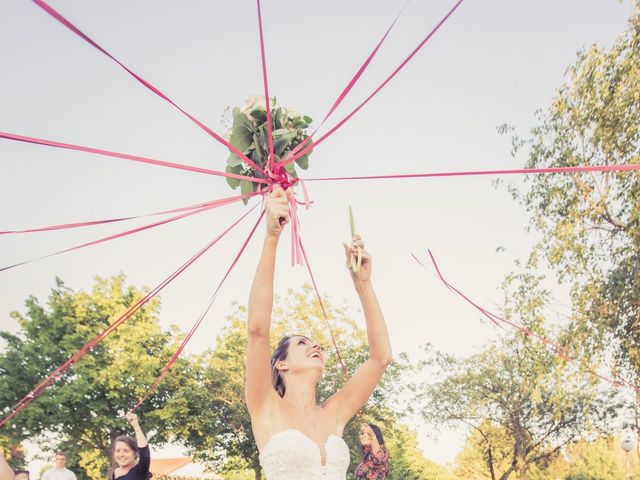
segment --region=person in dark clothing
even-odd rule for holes
[[[114,442],[113,453],[113,465],[108,478],[110,480],[147,480],[152,477],[149,470],[150,464],[150,452],[146,438],[139,424],[138,418],[136,414],[130,412],[126,414],[126,419],[133,428],[135,433],[135,441],[132,437],[125,435],[117,437]]]
[[[355,470],[355,476],[357,480],[385,480],[388,476],[390,472],[390,465],[388,453],[384,444],[384,439],[381,431],[375,424],[362,424],[360,432],[360,440],[362,448],[362,460]]]

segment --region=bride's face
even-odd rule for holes
[[[318,344],[303,336],[295,336],[290,339],[286,359],[284,362],[286,370],[293,373],[311,369],[318,369],[321,373],[324,369],[324,357]]]

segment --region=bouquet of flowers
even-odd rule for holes
[[[230,143],[242,152],[258,166],[264,170],[268,168],[269,146],[265,96],[256,95],[249,98],[242,109],[235,107],[231,112],[231,118],[227,120],[232,125],[227,134]],[[311,139],[306,132],[313,120],[309,117],[301,114],[289,107],[278,105],[274,97],[271,101],[272,138],[274,151],[274,163],[284,158],[301,143],[307,140],[305,147],[311,144]],[[262,173],[246,163],[232,151],[227,160],[226,172],[262,178],[266,178]],[[255,192],[261,183],[227,177],[228,184],[234,189],[240,187],[242,194]],[[303,171],[308,168],[310,151],[285,166],[286,170],[291,177],[297,178],[296,163]],[[242,199],[246,205],[248,199]]]

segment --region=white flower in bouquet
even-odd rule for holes
[[[265,99],[264,95],[252,95],[245,100],[245,104],[243,108],[243,112],[250,111],[258,107],[265,107]]]

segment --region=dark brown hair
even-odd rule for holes
[[[283,337],[279,342],[271,357],[271,367],[272,385],[280,397],[283,397],[285,393],[285,386],[284,381],[276,365],[278,361],[286,360],[291,339],[295,337],[301,337],[309,340],[305,335],[289,335]]]
[[[384,440],[382,433],[380,429],[377,425],[369,423],[370,424],[367,424],[371,429],[375,435],[378,443],[380,446],[384,446],[385,443]],[[361,444],[362,460],[364,461],[366,452],[363,446]]]
[[[111,466],[108,472],[108,480],[113,480],[114,472],[117,467],[117,463],[115,461],[115,454],[116,444],[119,442],[125,443],[128,447],[132,449],[137,459],[139,458],[139,448],[136,441],[131,437],[127,435],[121,435],[116,437],[112,445],[112,461]]]

